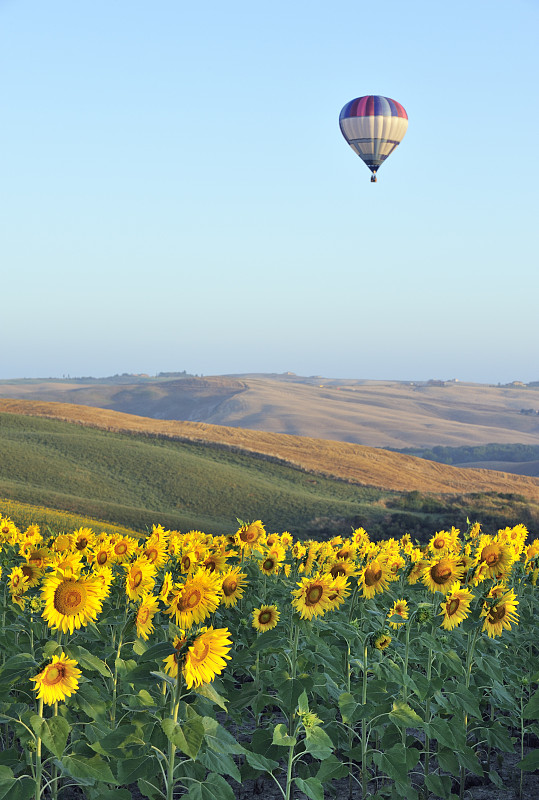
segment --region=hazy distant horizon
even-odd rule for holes
[[[295,376],[301,379],[309,379],[318,378],[326,380],[343,381],[349,381],[413,383],[422,383],[439,380],[446,382],[454,381],[458,383],[496,386],[510,384],[517,381],[526,384],[539,382],[539,374],[526,379],[517,375],[506,379],[498,378],[490,380],[486,379],[462,378],[454,375],[448,376],[437,373],[423,376],[391,376],[387,377],[344,374],[329,374],[320,372],[310,373],[293,370],[274,370],[270,371],[252,370],[221,372],[199,372],[181,369],[161,369],[154,371],[132,371],[100,372],[99,374],[83,373],[76,374],[66,373],[46,375],[0,375],[0,382],[17,381],[59,381],[82,380],[86,379],[99,381],[119,377],[147,377],[152,380],[170,373],[180,375],[208,378],[212,377],[237,378],[244,376]]]

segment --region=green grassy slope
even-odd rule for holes
[[[214,534],[235,532],[237,516],[245,520],[262,519],[269,531],[289,530],[296,536],[326,538],[337,534],[348,535],[352,527],[364,526],[373,537],[401,536],[406,531],[422,539],[452,525],[465,529],[467,518],[480,520],[493,529],[522,522],[538,527],[539,506],[525,497],[488,492],[472,495],[424,495],[419,492],[400,492],[360,486],[289,467],[263,456],[236,452],[207,443],[188,443],[141,434],[125,434],[81,426],[71,422],[7,413],[0,413],[0,498],[56,509],[145,532],[155,523],[183,531],[195,528]]]
[[[182,530],[198,528],[210,533],[226,533],[237,528],[236,518],[249,519],[262,518],[268,529],[291,529],[298,535],[325,531],[335,523],[344,534],[364,518],[382,513],[383,508],[367,510],[371,504],[388,493],[315,476],[253,456],[238,454],[199,444],[188,444],[138,435],[127,435],[95,430],[64,422],[0,413],[0,496],[83,514],[143,531],[156,522]]]

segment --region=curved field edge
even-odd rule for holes
[[[265,453],[218,441],[164,435],[153,430],[120,432],[108,426],[89,423],[97,418],[108,423],[130,421],[129,415],[102,415],[95,409],[85,424],[79,418],[68,421],[49,415],[0,414],[0,496],[24,503],[60,510],[146,532],[156,523],[175,530],[199,529],[209,533],[235,533],[238,517],[248,520],[263,518],[272,530],[290,529],[296,536],[326,538],[363,526],[375,537],[402,535],[402,529],[420,538],[453,524],[465,527],[467,517],[497,526],[522,521],[527,525],[539,523],[539,505],[524,494],[520,480],[498,484],[504,491],[493,492],[488,482],[484,491],[476,491],[468,484],[467,491],[429,493],[416,490],[406,492],[364,485],[345,474],[331,476],[285,459],[281,450]],[[380,454],[402,461],[400,455],[359,447],[374,459]],[[320,447],[316,464],[322,468],[326,442],[310,441]],[[417,458],[405,457],[417,469],[428,463]],[[448,472],[456,471],[443,465],[432,465]]]
[[[42,417],[61,420],[117,433],[138,433],[180,441],[216,445],[274,458],[307,471],[352,482],[362,486],[397,491],[419,491],[425,493],[467,494],[481,492],[517,493],[532,501],[539,502],[539,478],[481,469],[468,469],[453,467],[404,454],[350,443],[285,434],[270,433],[203,423],[155,419],[90,407],[63,403],[0,399],[0,412]]]
[[[12,519],[21,529],[33,524],[39,525],[43,532],[50,531],[51,535],[61,532],[71,532],[82,527],[90,528],[95,532],[103,532],[114,535],[137,537],[137,533],[131,529],[105,521],[57,509],[21,502],[8,498],[0,497],[0,517]]]

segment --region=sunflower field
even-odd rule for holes
[[[539,766],[539,609],[536,584],[539,571],[539,539],[532,540],[523,524],[486,534],[478,523],[435,533],[426,545],[408,537],[374,542],[362,527],[328,542],[296,541],[290,533],[268,533],[260,520],[244,523],[228,536],[166,530],[158,524],[144,537],[120,533],[96,533],[89,527],[53,534],[32,523],[24,530],[7,516],[0,517],[1,610],[0,649],[0,800],[48,799],[127,800],[143,797],[152,800],[231,800],[250,797],[256,788],[264,797],[321,800],[331,797],[379,800],[465,800],[475,782],[490,788],[492,797],[508,788],[503,766],[510,761],[512,797],[535,798],[531,785]]]

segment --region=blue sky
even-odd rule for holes
[[[129,0],[0,0],[0,140],[1,378],[186,370],[198,374],[287,371],[336,377],[399,379],[452,378],[485,382],[539,380],[536,347],[539,340],[537,230],[539,167],[535,139],[539,123],[537,96],[539,6],[534,0],[383,3],[383,11],[365,2],[194,3]],[[371,185],[368,170],[343,140],[337,123],[341,107],[352,98],[371,93],[389,96],[404,104],[410,120],[407,135]]]

